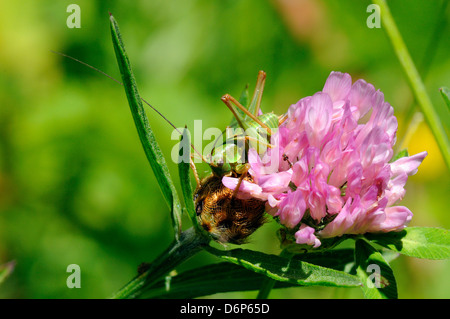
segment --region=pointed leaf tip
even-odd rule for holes
[[[450,89],[446,87],[441,87],[439,90],[450,112]]]
[[[145,154],[161,189],[163,196],[172,214],[172,219],[176,237],[181,233],[181,207],[175,186],[172,181],[166,161],[153,132],[150,126],[148,118],[143,107],[131,66],[122,41],[118,24],[114,18],[110,16],[110,25],[113,45],[118,65],[121,73],[123,85],[134,122]]]
[[[10,276],[12,272],[13,272],[16,265],[16,261],[14,260],[0,265],[0,284],[9,276]]]

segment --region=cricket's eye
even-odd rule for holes
[[[205,201],[201,200],[196,204],[196,212],[197,216],[201,214],[203,210],[203,206],[204,202]]]

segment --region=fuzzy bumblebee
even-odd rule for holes
[[[249,236],[265,222],[264,212],[265,210],[265,202],[255,199],[240,199],[233,195],[233,191],[222,184],[222,177],[212,174],[202,180],[199,186],[195,192],[194,198],[197,216],[200,225],[216,240],[222,243],[244,244]],[[247,181],[252,182],[250,175],[242,178]]]

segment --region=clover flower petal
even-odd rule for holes
[[[394,153],[393,148],[396,140],[397,122],[392,105],[384,100],[384,94],[362,79],[352,83],[351,75],[332,71],[321,92],[302,99],[288,108],[286,120],[272,136],[271,144],[275,146],[260,156],[254,149],[249,151],[250,174],[255,183],[242,182],[239,193],[266,201],[267,212],[279,219],[280,223],[295,233],[295,241],[299,244],[305,244],[317,247],[321,245],[320,239],[339,236],[346,234],[362,234],[368,232],[382,232],[399,231],[408,225],[412,217],[411,210],[402,206],[393,206],[405,196],[404,187],[409,176],[415,174],[419,166],[426,156],[426,152],[398,159],[390,164]],[[234,189],[238,183],[230,177],[224,177],[223,182],[228,187]]]

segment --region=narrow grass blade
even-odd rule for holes
[[[199,235],[193,227],[186,230],[181,233],[178,240],[174,240],[171,245],[156,258],[153,262],[148,264],[144,269],[140,269],[139,274],[113,295],[112,299],[133,299],[137,298],[157,281],[177,267],[183,262],[201,251],[203,247],[209,243],[209,239]]]
[[[189,132],[187,128],[185,128],[182,133],[180,140],[179,162],[178,167],[179,176],[183,198],[188,215],[194,227],[198,230],[198,224],[193,199],[193,194],[190,177],[190,150],[191,146]]]
[[[138,134],[146,155],[168,206],[171,211],[175,233],[177,237],[181,231],[181,205],[175,187],[173,183],[164,157],[151,128],[141,100],[129,60],[124,47],[118,25],[113,16],[111,14],[110,19],[110,23],[113,44],[123,83],[128,101]]]
[[[385,30],[392,44],[394,50],[405,73],[408,81],[415,97],[440,149],[441,153],[448,168],[450,169],[450,142],[444,128],[439,116],[429,97],[424,84],[410,55],[401,35],[392,16],[386,0],[372,0],[374,4],[379,5],[381,12],[381,19]]]
[[[440,90],[440,92],[447,106],[449,111],[450,111],[450,90],[446,87],[441,87]]]

